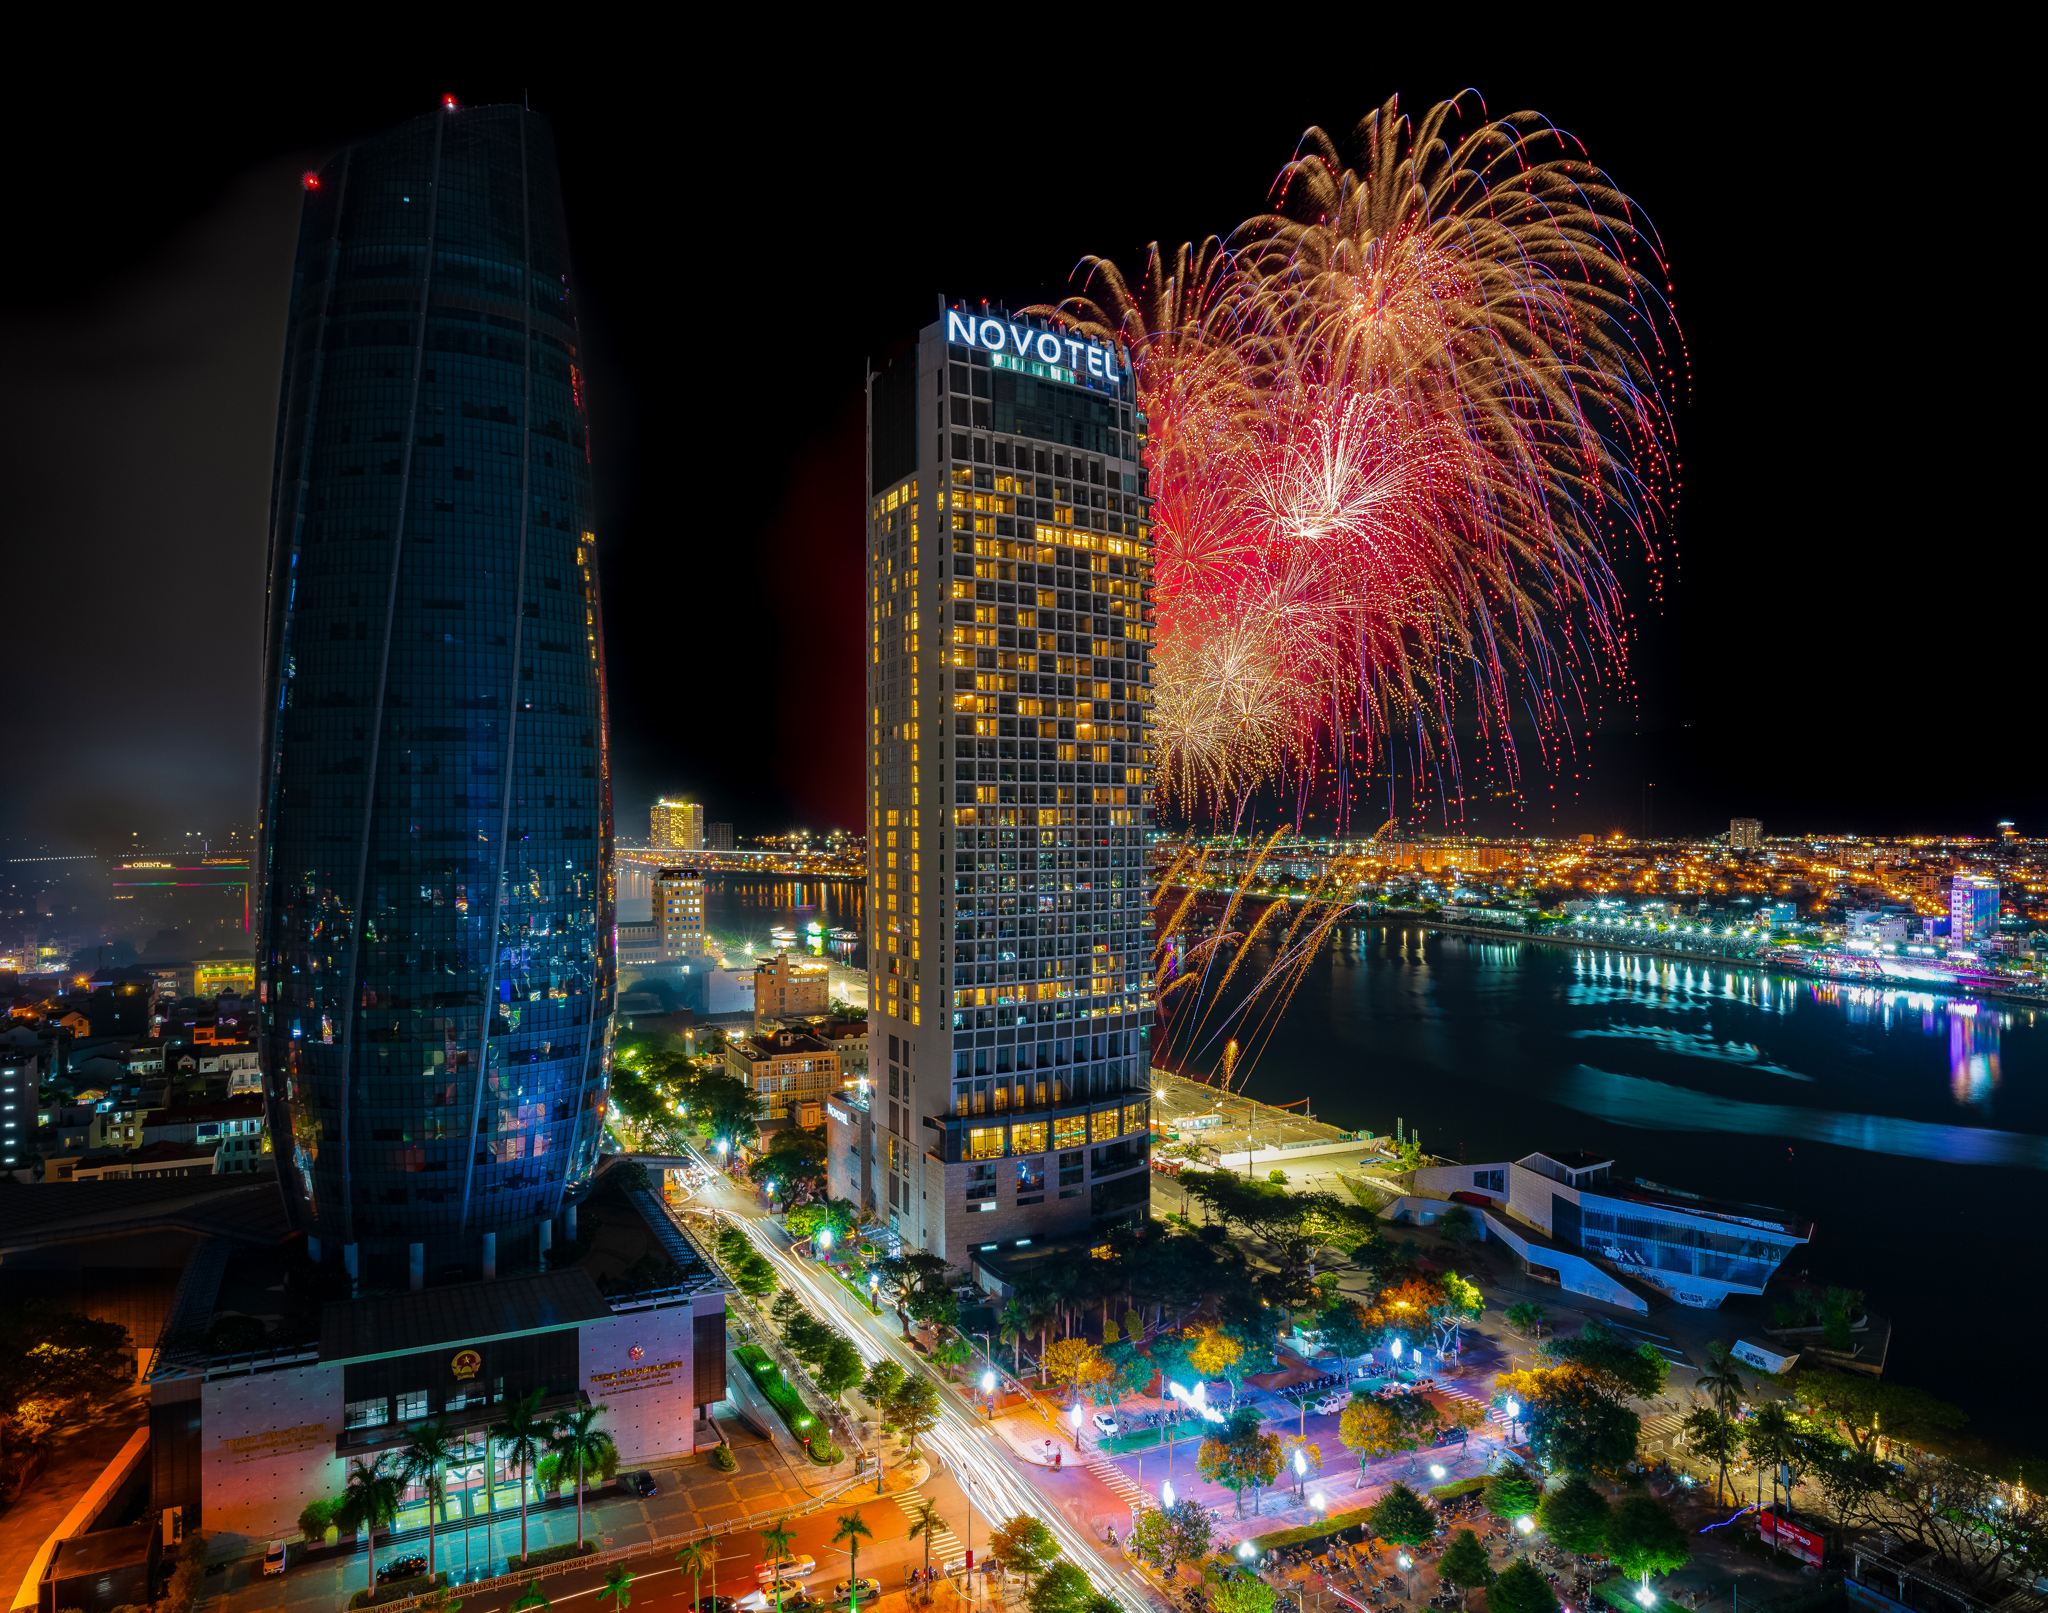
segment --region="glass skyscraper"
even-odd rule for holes
[[[296,1225],[367,1284],[386,1288],[534,1263],[549,1244],[566,1198],[593,1168],[605,1106],[615,968],[605,681],[579,337],[554,147],[546,121],[521,107],[449,105],[341,153],[308,178],[291,294],[276,441],[267,617],[259,977],[270,1121],[283,1190]]]

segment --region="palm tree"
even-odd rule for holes
[[[602,1602],[608,1599],[613,1602],[613,1613],[626,1613],[632,1602],[630,1589],[632,1577],[628,1569],[622,1564],[613,1567],[598,1594],[598,1600]]]
[[[676,1552],[675,1559],[681,1571],[692,1576],[693,1585],[692,1610],[701,1609],[701,1577],[706,1568],[714,1567],[717,1559],[715,1545],[709,1542],[690,1542]]]
[[[999,1337],[1001,1341],[1013,1344],[1013,1371],[1021,1373],[1021,1341],[1031,1328],[1030,1311],[1014,1297],[1005,1306],[999,1318]]]
[[[367,1537],[369,1564],[369,1587],[373,1593],[376,1585],[375,1534],[379,1527],[388,1526],[395,1516],[401,1487],[397,1478],[384,1471],[384,1456],[380,1455],[368,1464],[358,1458],[350,1464],[339,1514],[350,1526],[363,1529]]]
[[[762,1531],[762,1537],[771,1565],[778,1566],[790,1558],[794,1535],[783,1518]],[[777,1611],[781,1613],[784,1579],[778,1570],[774,1576]]]
[[[489,1426],[487,1437],[504,1448],[508,1463],[520,1469],[520,1555],[523,1562],[527,1554],[528,1479],[538,1461],[549,1430],[536,1416],[544,1393],[536,1392],[507,1406],[499,1421]]]
[[[560,1414],[554,1421],[547,1436],[547,1448],[564,1466],[572,1457],[576,1467],[577,1499],[577,1544],[579,1552],[584,1542],[584,1499],[586,1472],[589,1466],[601,1467],[606,1457],[615,1447],[610,1434],[594,1427],[597,1417],[608,1412],[608,1406],[598,1405]]]
[[[1746,1441],[1749,1454],[1758,1464],[1758,1506],[1762,1501],[1763,1469],[1767,1466],[1771,1469],[1774,1501],[1777,1493],[1777,1474],[1779,1465],[1787,1460],[1796,1448],[1798,1437],[1797,1425],[1781,1401],[1771,1400],[1760,1406],[1753,1417]]]
[[[855,1510],[838,1516],[836,1532],[832,1538],[835,1545],[846,1542],[850,1561],[848,1578],[852,1583],[852,1605],[857,1613],[859,1589],[857,1567],[857,1559],[860,1539],[872,1537],[872,1532],[859,1511]]]
[[[406,1485],[417,1484],[426,1490],[428,1513],[428,1574],[431,1581],[436,1571],[436,1527],[445,1503],[445,1475],[447,1467],[456,1459],[456,1447],[443,1420],[431,1420],[416,1426],[409,1442],[396,1456],[396,1474]]]
[[[524,1613],[531,1608],[538,1613],[549,1613],[552,1604],[539,1587],[537,1579],[527,1581],[519,1596],[510,1604],[509,1613]]]
[[[926,1576],[929,1577],[932,1538],[935,1533],[948,1527],[946,1521],[938,1515],[930,1499],[921,1499],[917,1512],[912,1517],[908,1538],[915,1541],[921,1534],[925,1540],[924,1567]]]
[[[1695,1388],[1708,1396],[1724,1416],[1731,1416],[1741,1399],[1744,1388],[1742,1376],[1736,1366],[1729,1346],[1724,1343],[1717,1342],[1707,1345],[1708,1365],[1699,1372]]]

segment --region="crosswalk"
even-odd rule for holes
[[[1439,1384],[1439,1391],[1448,1397],[1467,1401],[1482,1407],[1486,1414],[1488,1421],[1498,1428],[1507,1429],[1509,1420],[1501,1409],[1465,1385],[1457,1383]]]
[[[1140,1510],[1152,1506],[1155,1502],[1114,1461],[1098,1453],[1087,1458],[1085,1465],[1088,1471],[1097,1477],[1133,1509]]]
[[[940,1568],[959,1561],[964,1554],[963,1542],[949,1527],[942,1526],[931,1531],[931,1559],[935,1566]],[[908,1522],[914,1525],[927,1498],[916,1488],[891,1493],[890,1498],[899,1508]],[[921,1535],[914,1544],[921,1547],[925,1538]]]

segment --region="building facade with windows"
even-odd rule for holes
[[[704,850],[704,822],[702,805],[687,801],[662,798],[656,802],[651,811],[650,846],[655,849],[671,849],[697,851]]]
[[[669,956],[698,956],[704,951],[704,882],[701,872],[695,869],[662,868],[654,881],[652,911],[663,952]]]
[[[1812,1238],[1813,1226],[1781,1210],[1717,1200],[1642,1180],[1614,1177],[1612,1158],[1573,1152],[1533,1153],[1517,1161],[1422,1168],[1413,1176],[1416,1194],[1461,1200],[1479,1207],[1488,1234],[1510,1244],[1539,1277],[1625,1305],[1631,1298],[1604,1274],[1612,1272],[1659,1290],[1680,1304],[1715,1309],[1731,1293],[1760,1294],[1786,1255]]]
[[[961,1264],[991,1239],[1061,1235],[1142,1211],[1147,1194],[1150,903],[1144,847],[1152,766],[1151,533],[1135,384],[1120,352],[1041,322],[952,306],[869,385],[868,690],[870,1061],[868,1107],[837,1102],[830,1161],[906,1242]]]
[[[724,1046],[727,1073],[742,1081],[756,1094],[758,1113],[762,1119],[790,1120],[806,1128],[821,1124],[825,1099],[838,1093],[843,1079],[838,1050],[830,1043],[804,1031],[784,1028],[728,1037]]]
[[[276,438],[268,596],[257,979],[272,1148],[293,1222],[322,1254],[376,1287],[420,1287],[425,1273],[534,1263],[566,1195],[593,1170],[605,1106],[614,983],[612,859],[603,655],[580,337],[552,135],[543,119],[519,107],[449,105],[340,152],[307,179],[291,290]]]

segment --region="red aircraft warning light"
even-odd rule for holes
[[[305,189],[309,191],[318,190],[320,183],[319,176],[312,172],[308,172],[303,175],[303,184]]]
[[[443,103],[445,108],[453,111],[457,106],[456,99],[453,95],[444,95]]]

